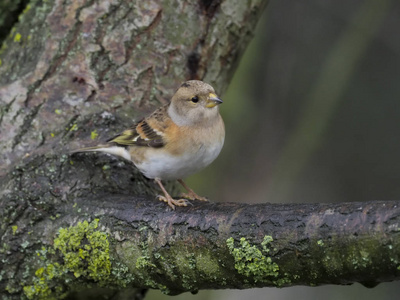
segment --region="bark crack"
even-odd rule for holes
[[[15,136],[13,140],[12,146],[12,150],[14,150],[16,146],[20,143],[21,139],[29,130],[32,122],[38,113],[41,107],[44,103],[40,103],[35,107],[33,107],[31,112],[27,115],[25,117],[22,125],[21,126],[19,131]]]
[[[60,41],[59,46],[58,53],[53,57],[52,61],[49,65],[49,67],[45,73],[41,78],[37,80],[28,87],[28,91],[27,96],[25,100],[25,106],[28,107],[31,99],[34,93],[42,84],[44,82],[53,76],[56,72],[58,68],[66,59],[71,50],[74,48],[78,40],[78,37],[81,31],[82,23],[79,19],[82,10],[93,5],[94,1],[93,0],[88,3],[80,7],[76,11],[75,18],[76,22],[73,27],[68,33],[65,39],[67,42],[65,48],[61,49],[63,42],[64,41]],[[45,99],[43,102],[47,101]]]
[[[199,38],[195,44],[191,53],[187,59],[187,67],[189,71],[189,79],[202,79],[206,75],[207,69],[207,65],[205,61],[202,60],[208,59],[208,55],[211,51],[204,46],[207,35],[208,35],[212,20],[217,10],[220,6],[220,0],[211,1],[213,0],[200,0],[199,5],[202,10],[203,14],[207,19],[203,33]]]
[[[8,113],[11,107],[15,101],[16,99],[16,97],[14,97],[10,102],[6,104],[1,108],[0,109],[0,127],[2,123],[2,122],[5,115],[6,114]],[[1,130],[1,127],[0,128]]]
[[[68,55],[68,54],[75,45],[82,25],[80,21],[78,21],[68,35],[69,36],[65,39],[69,41],[64,51],[54,57],[49,67],[43,76],[28,87],[28,91],[27,96],[25,102],[25,106],[28,107],[29,103],[35,92],[43,83],[55,74],[59,66],[64,62]],[[46,101],[44,99],[43,103]]]
[[[142,31],[138,33],[137,34],[133,33],[130,40],[127,44],[125,51],[125,61],[120,65],[122,66],[128,63],[131,57],[132,53],[135,48],[137,43],[137,39],[142,35],[144,34],[148,34],[160,23],[162,16],[162,9],[160,9],[152,21],[145,30]],[[135,30],[132,31],[135,32]]]

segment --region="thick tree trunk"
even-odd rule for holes
[[[231,2],[227,1],[31,1],[23,10],[0,49],[0,147],[1,151],[0,188],[0,296],[12,299],[58,298],[72,291],[90,287],[102,287],[113,290],[155,288],[171,294],[208,288],[240,288],[302,284],[315,285],[326,283],[344,284],[359,281],[370,284],[399,279],[400,243],[398,232],[399,202],[329,205],[272,205],[218,204],[194,202],[192,207],[180,208],[173,212],[164,204],[154,199],[154,185],[140,174],[130,163],[102,154],[80,154],[70,157],[68,150],[97,143],[128,125],[138,116],[165,102],[181,82],[188,79],[202,79],[212,84],[220,93],[225,90],[239,58],[251,36],[260,13],[266,4],[265,0]],[[131,292],[141,298],[141,292]]]
[[[212,84],[220,94],[224,92],[240,56],[251,37],[257,21],[267,1],[261,0],[232,3],[228,1],[90,1],[86,0],[62,1],[20,1],[9,7],[2,1],[0,7],[8,7],[0,13],[0,103],[1,107],[0,124],[0,185],[1,247],[0,296],[38,298],[58,297],[82,286],[95,285],[118,289],[126,287],[150,287],[168,289],[167,282],[156,282],[146,275],[147,271],[137,277],[130,268],[140,270],[146,259],[139,260],[137,269],[132,259],[144,249],[129,249],[129,263],[115,251],[121,248],[130,225],[110,218],[122,227],[111,228],[105,223],[106,210],[99,214],[86,210],[79,199],[107,198],[110,194],[118,197],[154,194],[154,186],[129,164],[106,156],[69,157],[68,150],[101,141],[132,123],[135,118],[166,102],[180,83],[188,79],[201,79]],[[82,229],[75,238],[66,231],[67,239],[61,240],[64,235],[58,229],[70,227]],[[112,238],[118,231],[121,240]],[[73,257],[73,251],[78,251],[79,257]],[[98,228],[94,219],[100,219]]]

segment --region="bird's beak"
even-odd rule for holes
[[[224,102],[215,94],[214,93],[210,93],[208,96],[206,103],[206,107],[208,108],[212,108]]]

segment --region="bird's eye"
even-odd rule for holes
[[[191,100],[193,103],[197,103],[199,100],[198,96],[195,96],[191,98]]]

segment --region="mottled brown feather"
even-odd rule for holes
[[[165,141],[163,137],[163,134],[167,126],[168,120],[172,122],[168,116],[166,112],[168,106],[163,106],[155,111],[150,115],[144,119],[134,124],[130,129],[123,131],[123,132],[107,141],[107,142],[118,145],[123,146],[141,146],[146,147],[159,148],[165,146]]]

